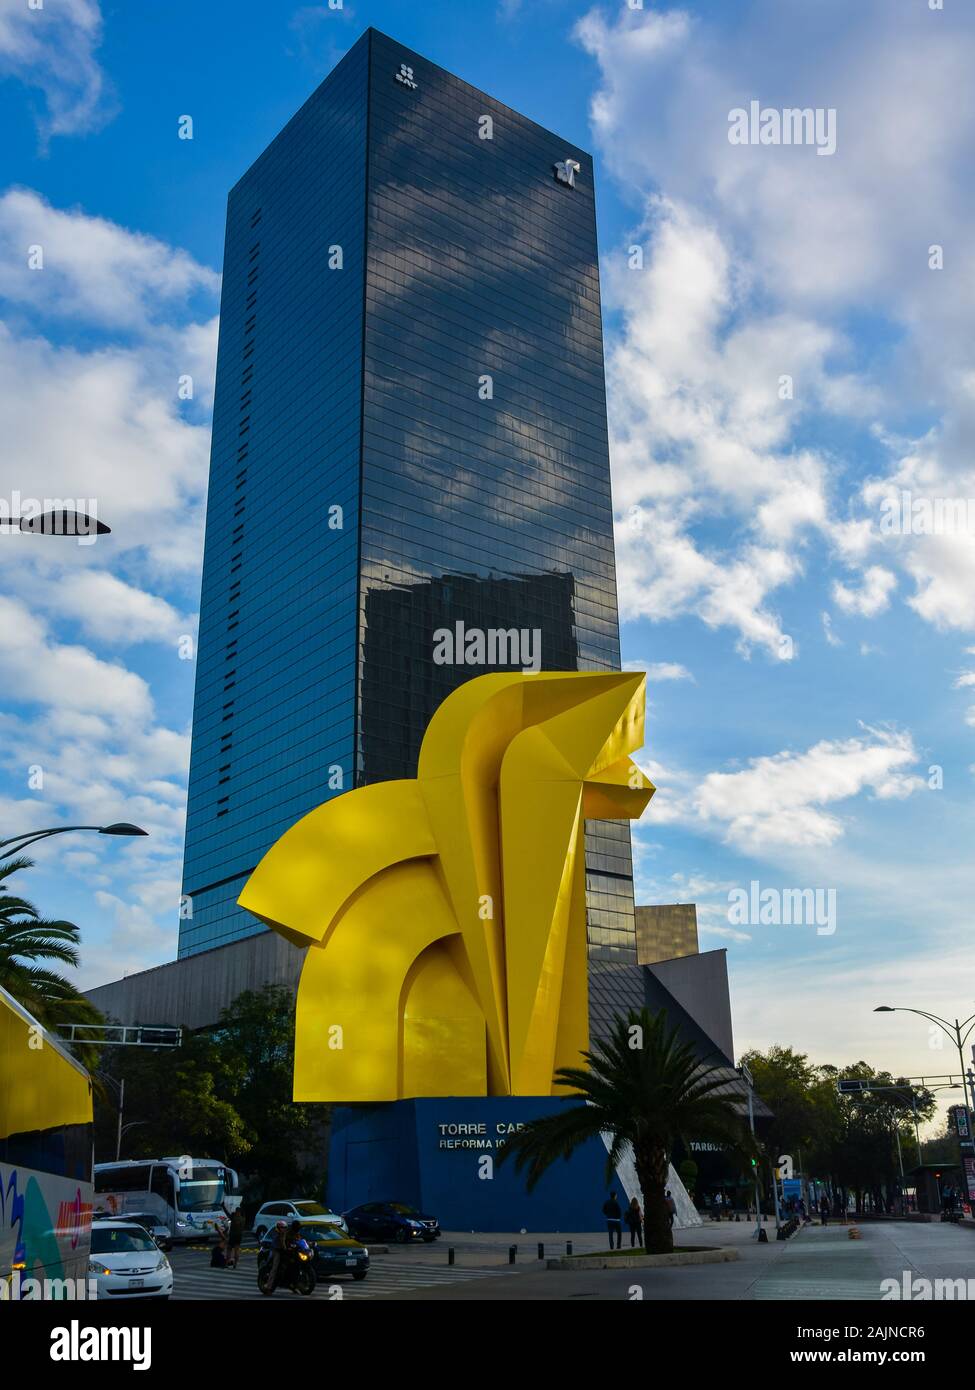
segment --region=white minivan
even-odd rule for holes
[[[88,1274],[97,1281],[98,1299],[125,1298],[169,1299],[173,1290],[173,1272],[167,1257],[143,1226],[133,1222],[96,1219],[92,1221]]]

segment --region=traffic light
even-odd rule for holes
[[[837,1083],[837,1089],[839,1094],[848,1094],[857,1093],[869,1090],[871,1087],[871,1082],[867,1080],[857,1079],[841,1080]]]

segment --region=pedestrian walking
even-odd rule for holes
[[[631,1248],[642,1244],[642,1235],[643,1215],[638,1199],[634,1196],[626,1210],[624,1218],[630,1233],[631,1243]]]
[[[602,1211],[606,1220],[610,1243],[610,1249],[622,1249],[622,1210],[616,1196],[615,1191],[611,1191],[608,1199],[603,1205]]]
[[[820,1203],[820,1207],[821,1225],[825,1227],[828,1223],[828,1219],[830,1212],[830,1205],[828,1197],[824,1194]]]
[[[676,1204],[670,1189],[666,1189],[665,1194],[665,1202],[668,1212],[670,1228],[673,1228],[676,1214]]]
[[[227,1239],[227,1267],[237,1268],[239,1261],[244,1228],[244,1222],[241,1210],[239,1206],[230,1214]]]

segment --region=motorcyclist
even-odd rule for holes
[[[288,1226],[284,1220],[277,1220],[272,1237],[270,1271],[268,1279],[269,1285],[272,1290],[276,1287],[282,1263],[288,1254],[289,1240]]]

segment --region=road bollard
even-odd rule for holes
[[[455,1251],[453,1247],[448,1247],[448,1265],[452,1267],[455,1263]]]
[[[538,1253],[537,1257],[540,1261],[544,1259],[544,1245],[542,1242],[538,1242],[537,1249]]]
[[[508,1253],[508,1263],[511,1265],[515,1264],[517,1249],[517,1245],[510,1245]]]

